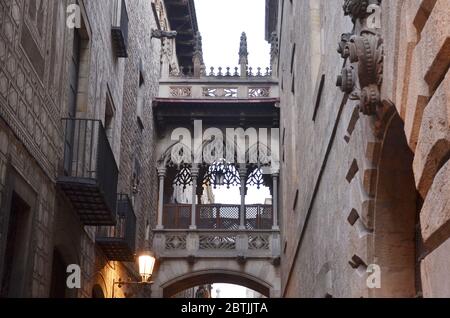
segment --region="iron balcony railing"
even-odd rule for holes
[[[116,218],[117,222],[115,226],[104,226],[99,228],[96,237],[96,242],[102,249],[104,253],[109,260],[134,262],[136,235],[136,218],[131,200],[127,194],[119,194],[117,201],[117,216]]]
[[[63,172],[59,176],[58,181],[78,212],[82,221],[86,225],[115,225],[115,218],[118,176],[118,169],[113,152],[101,120],[67,118],[62,120],[65,128]]]
[[[128,26],[129,20],[125,2],[125,0],[121,0],[121,8],[120,21],[120,25],[112,25],[112,38],[116,49],[116,53],[117,57],[121,57],[126,58],[128,57]]]
[[[212,204],[201,204],[196,206],[196,225],[198,229],[234,230],[240,229],[240,205]],[[163,225],[165,229],[188,229],[191,222],[191,216],[192,206],[188,204],[165,204],[163,214]],[[272,205],[245,205],[245,228],[248,230],[262,230],[271,229],[273,225]]]

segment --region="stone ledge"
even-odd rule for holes
[[[450,240],[448,240],[426,257],[421,263],[421,274],[423,290],[423,295],[426,299],[432,297],[437,298],[450,297],[450,276],[448,273],[448,264],[450,257]]]
[[[425,201],[420,215],[422,227],[422,235],[425,242],[426,246],[432,248],[438,245],[450,237],[450,199],[448,195],[450,192],[450,161],[448,161],[446,165],[442,168],[436,176]]]

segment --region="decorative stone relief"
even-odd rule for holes
[[[218,88],[204,87],[203,90],[203,96],[206,97],[214,97],[233,98],[237,98],[237,88]]]
[[[360,32],[342,34],[337,50],[341,57],[351,62],[345,66],[337,80],[337,84],[343,92],[350,94],[350,99],[360,99],[360,111],[366,115],[375,115],[379,107],[381,106],[380,89],[383,79],[383,63],[384,59],[383,42],[380,34],[374,29],[362,28]],[[368,9],[369,5],[378,5],[382,2],[379,0],[345,0],[344,7],[345,15],[350,15],[355,23],[355,30],[366,23],[366,19],[369,14]]]
[[[222,235],[200,235],[199,242],[199,246],[200,250],[205,249],[213,249],[230,250],[234,250],[236,247],[236,236]]]
[[[249,88],[248,96],[251,98],[268,97],[270,97],[270,88],[268,87],[265,87],[261,88]]]
[[[165,249],[168,250],[181,250],[186,249],[186,235],[167,235],[166,238],[165,245]]]
[[[192,91],[191,87],[170,87],[170,96],[173,97],[191,97],[192,95]]]
[[[249,241],[248,245],[250,250],[268,250],[269,248],[269,235],[267,234],[260,234],[258,235],[249,235]]]

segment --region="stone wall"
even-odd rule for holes
[[[66,295],[73,297],[92,297],[93,286],[99,287],[105,296],[112,297],[113,280],[139,279],[134,265],[108,261],[95,243],[96,227],[84,227],[62,191],[56,185],[56,179],[62,165],[63,151],[63,126],[60,119],[68,116],[69,84],[70,65],[72,56],[74,31],[66,26],[67,6],[75,1],[6,0],[0,3],[0,226],[0,237],[6,233],[12,191],[27,191],[34,194],[36,198],[31,210],[32,223],[28,253],[24,257],[30,277],[26,277],[21,296],[48,297],[50,292],[54,250],[58,250],[66,264],[80,264],[82,271],[81,289],[69,291]],[[134,198],[134,208],[137,218],[137,248],[143,248],[147,221],[150,227],[155,221],[155,175],[152,108],[151,99],[158,89],[159,67],[161,45],[158,39],[150,39],[151,31],[156,25],[150,2],[143,0],[126,1],[129,18],[129,59],[117,58],[111,36],[111,29],[114,13],[114,1],[99,1],[88,0],[80,2],[82,20],[83,46],[85,63],[80,70],[82,77],[79,85],[86,90],[78,92],[77,107],[77,117],[99,119],[105,124],[105,109],[109,95],[114,111],[110,143],[120,171],[118,191],[131,195],[133,186],[133,173],[136,161],[140,163],[139,187]],[[137,120],[136,113],[140,65],[144,76],[144,105],[140,124]],[[136,296],[139,291],[116,287],[114,297]],[[0,254],[4,254],[5,240],[0,240]]]
[[[359,36],[366,19],[355,18],[355,29],[351,18],[344,16],[343,1],[303,1],[280,1],[278,30],[280,52],[278,64],[281,99],[282,168],[281,179],[282,271],[282,295],[289,297],[408,297],[423,296],[449,296],[443,268],[448,254],[448,169],[449,149],[448,96],[449,40],[448,1],[411,1],[383,0],[381,7],[382,18],[380,34],[384,41],[384,74],[376,113],[361,114],[367,104],[360,102],[362,85],[358,85],[364,77],[363,66],[341,58],[335,50],[342,34],[353,31]],[[336,79],[344,66],[352,66],[355,85],[345,94],[336,86]],[[381,288],[370,288],[368,282],[372,263],[381,267]]]
[[[450,136],[450,77],[449,73],[450,61],[450,19],[448,15],[450,3],[444,0],[416,0],[414,1],[387,1],[383,6],[384,23],[387,52],[394,53],[386,56],[387,68],[385,72],[388,80],[383,91],[386,99],[392,100],[405,123],[405,133],[410,147],[414,154],[413,167],[416,187],[420,196],[421,206],[418,207],[421,233],[424,243],[420,251],[422,287],[424,297],[449,297],[449,276],[442,267],[448,262],[450,230],[449,182]],[[390,81],[395,85],[387,85]],[[387,30],[397,30],[391,33]]]

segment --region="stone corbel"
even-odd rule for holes
[[[167,31],[156,29],[152,29],[151,32],[151,38],[163,39],[164,38],[172,39],[176,38],[177,34],[177,32],[175,31]]]

